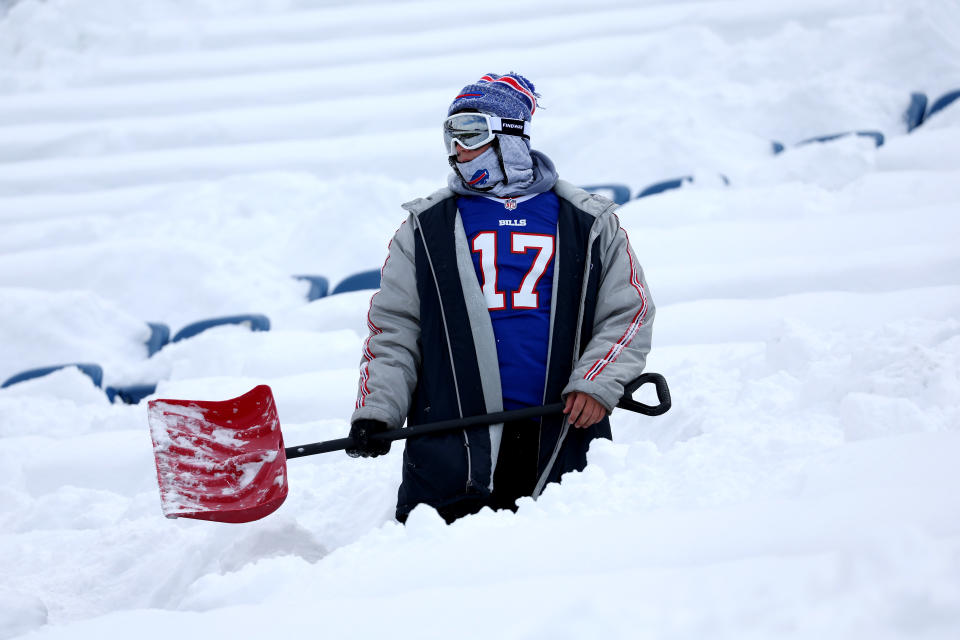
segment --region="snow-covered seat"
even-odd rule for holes
[[[605,196],[612,200],[619,205],[626,203],[630,198],[630,190],[626,185],[618,184],[601,184],[597,185],[586,186],[582,187],[585,191]]]
[[[270,321],[266,316],[259,314],[245,314],[241,315],[214,318],[195,322],[188,325],[179,330],[173,338],[172,342],[177,342],[184,339],[192,337],[209,329],[214,327],[226,325],[241,325],[246,326],[252,331],[268,331],[270,328]]]
[[[160,323],[147,322],[152,333],[146,342],[148,350],[148,357],[153,355],[169,342],[170,338],[170,330],[167,325]]]
[[[816,142],[820,143],[829,142],[846,136],[855,135],[861,137],[869,137],[873,139],[876,147],[883,146],[885,139],[883,133],[878,131],[866,130],[862,131],[851,131],[812,137],[798,142],[796,146],[800,146]]]
[[[725,175],[720,173],[714,174],[705,174],[689,175],[659,182],[648,186],[639,192],[636,198],[640,198],[661,193],[670,190],[680,188],[686,183],[692,183],[696,182],[701,185],[709,187],[730,186],[730,179]]]
[[[910,102],[904,114],[903,118],[906,124],[908,133],[922,124],[924,120],[924,116],[928,102],[926,94],[918,92],[912,92]]]
[[[637,199],[652,195],[658,194],[665,191],[679,188],[686,182],[693,182],[693,176],[684,176],[655,183],[646,187],[637,194]]]
[[[329,281],[324,276],[308,275],[297,275],[293,277],[299,280],[307,281],[310,285],[307,295],[307,300],[312,301],[327,296],[329,291]]]
[[[925,114],[925,119],[929,119],[930,116],[943,109],[958,99],[960,99],[960,89],[953,90],[941,96],[930,106],[929,111]]]
[[[7,379],[0,387],[3,388],[25,381],[42,377],[59,370],[66,368],[73,367],[77,368],[91,379],[97,387],[102,387],[103,371],[99,365],[90,363],[71,363],[38,368],[21,372]]]
[[[381,273],[379,269],[374,269],[361,272],[349,276],[336,285],[330,295],[367,289],[380,289],[380,283]]]
[[[156,391],[156,384],[138,384],[140,385],[116,386],[106,386],[105,393],[112,404],[118,398],[125,404],[139,404],[139,402]]]

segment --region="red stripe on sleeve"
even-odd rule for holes
[[[648,309],[647,298],[630,249],[629,237],[625,229],[619,228],[625,235],[627,242],[625,249],[630,265],[630,284],[638,293],[640,300],[640,308],[633,318],[627,329],[621,337],[611,348],[604,357],[595,362],[585,375],[583,379],[594,380],[607,365],[616,361],[620,355],[627,347],[643,325]]]
[[[380,292],[379,290],[371,296],[367,316],[367,323],[370,333],[364,342],[362,347],[363,361],[360,367],[360,392],[355,407],[358,408],[365,406],[366,397],[370,394],[368,383],[370,379],[369,368],[369,363],[376,358],[370,347],[370,342],[372,338],[383,333],[383,330],[375,325],[370,316],[374,299]],[[388,251],[387,256],[381,269],[381,282],[382,284],[383,273],[390,257],[390,250],[393,239],[388,244]],[[393,236],[395,237],[406,221],[403,222]]]

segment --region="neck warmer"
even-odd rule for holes
[[[460,175],[455,177],[466,187],[475,193],[490,193],[498,185],[502,185],[505,181],[498,157],[492,146],[481,154],[470,161],[462,163],[454,162],[455,173]]]
[[[493,146],[478,157],[467,163],[455,163],[455,170],[448,178],[448,186],[454,192],[463,195],[491,195],[499,197],[514,197],[545,192],[551,189],[557,181],[558,177],[554,164],[545,154],[529,149],[528,142],[515,136],[497,135],[500,158]],[[483,171],[489,173],[484,180]]]

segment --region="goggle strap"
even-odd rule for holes
[[[522,120],[494,117],[490,117],[490,121],[492,133],[499,133],[521,137],[529,139],[530,133],[530,122]]]

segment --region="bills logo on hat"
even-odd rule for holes
[[[480,186],[484,185],[487,181],[489,177],[489,172],[485,169],[480,169],[474,173],[472,177],[468,183],[471,186]]]

